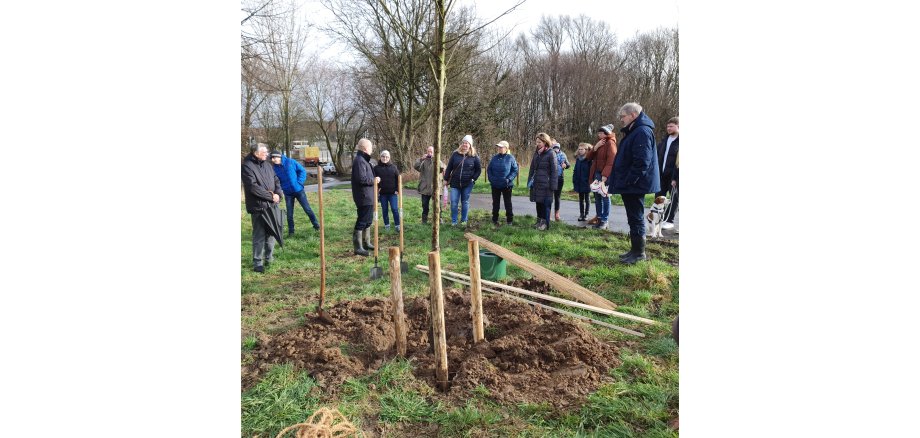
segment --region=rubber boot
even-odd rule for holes
[[[371,236],[370,227],[367,228],[363,230],[364,244],[364,248],[369,251],[370,251],[374,250],[374,247],[371,242]]]
[[[362,230],[353,230],[353,238],[354,254],[362,256],[368,256],[368,252],[362,247]]]
[[[639,261],[648,259],[645,252],[646,240],[644,235],[640,236],[631,236],[630,237],[633,243],[635,250],[634,254],[626,258],[623,262],[631,265],[636,263]]]

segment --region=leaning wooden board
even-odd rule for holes
[[[549,270],[503,247],[471,233],[464,233],[465,237],[469,240],[476,240],[481,245],[497,255],[532,274],[536,278],[542,280],[573,299],[588,304],[610,310],[614,310],[617,306],[612,302],[564,277]]]

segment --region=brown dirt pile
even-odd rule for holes
[[[445,309],[451,396],[462,396],[481,384],[489,390],[492,398],[504,402],[549,403],[557,407],[573,406],[603,383],[610,380],[606,370],[618,364],[616,347],[602,342],[581,326],[555,313],[513,301],[486,295],[483,302],[487,341],[473,346],[469,295],[453,290],[445,292]],[[333,323],[326,325],[310,314],[306,326],[276,336],[254,352],[255,360],[243,368],[243,388],[251,387],[272,364],[288,362],[308,371],[330,393],[335,392],[344,380],[369,374],[395,355],[395,337],[390,299],[374,298],[340,303],[325,311]],[[435,387],[434,355],[428,351],[429,307],[427,298],[418,297],[405,302],[409,329],[407,355],[414,363],[416,377]]]

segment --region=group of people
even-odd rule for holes
[[[644,197],[652,192],[661,197],[671,195],[671,204],[662,227],[671,230],[678,203],[679,139],[679,120],[674,116],[666,122],[667,136],[656,144],[653,133],[654,123],[644,112],[638,103],[627,103],[617,111],[624,135],[618,145],[613,124],[601,126],[597,131],[597,142],[578,144],[572,176],[573,188],[579,195],[579,220],[596,229],[607,229],[611,194],[620,194],[626,211],[631,248],[618,258],[630,265],[646,259],[645,240]],[[298,199],[315,228],[319,228],[303,189],[307,174],[303,166],[277,152],[271,154],[272,167],[264,163],[267,149],[260,143],[243,162],[243,178],[247,209],[253,216],[253,261],[255,271],[262,272],[263,263],[270,263],[274,241],[265,231],[258,212],[279,203],[281,193],[286,200],[289,236],[294,234],[293,202]],[[366,137],[358,141],[351,174],[352,194],[357,213],[353,234],[354,254],[366,256],[373,248],[370,237],[370,226],[373,222],[375,181],[382,207],[385,226],[389,230],[388,210],[392,211],[397,231],[401,225],[397,197],[399,170],[392,162],[389,151],[381,151],[378,165],[371,165],[374,144]],[[445,165],[440,159],[435,167],[432,145],[413,165],[420,175],[418,189],[422,203],[422,223],[428,223],[431,199],[437,196],[432,184],[434,172],[438,172],[449,192],[451,224],[464,226],[468,221],[470,193],[482,172],[482,164],[474,146],[472,135],[465,135]],[[560,220],[560,199],[565,179],[565,170],[573,167],[560,145],[546,133],[540,132],[534,139],[534,149],[527,178],[530,201],[535,203],[537,219],[533,227],[542,231],[550,228],[552,210],[556,221]],[[506,224],[513,225],[514,217],[511,195],[520,168],[506,140],[495,143],[496,152],[489,161],[486,171],[492,194],[492,224],[499,226],[500,203],[504,200]],[[594,196],[595,218],[588,219],[592,192]]]

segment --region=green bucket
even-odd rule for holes
[[[486,280],[493,281],[504,279],[507,275],[506,271],[507,263],[504,259],[489,251],[485,250],[480,250],[480,256],[479,254],[481,278]]]

